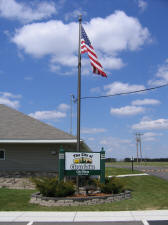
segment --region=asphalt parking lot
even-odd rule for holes
[[[162,178],[166,180],[168,180],[168,167],[162,167],[146,166],[142,166],[140,167],[135,167],[136,170],[140,170],[141,171],[149,174],[152,175]]]
[[[138,170],[148,174],[156,176],[162,178],[166,180],[168,180],[168,167],[164,167],[148,166],[134,166],[134,170]],[[131,163],[130,166],[126,166],[111,164],[113,165],[106,165],[106,167],[124,168],[128,168],[131,169]]]
[[[149,221],[148,223],[151,225],[168,225],[168,220],[164,221]]]

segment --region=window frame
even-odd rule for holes
[[[4,158],[0,158],[0,160],[5,160],[6,158],[5,149],[0,149],[0,153],[2,150],[4,153]]]

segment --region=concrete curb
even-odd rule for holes
[[[85,212],[30,212],[32,211],[26,212],[0,212],[0,222],[32,222],[34,221],[39,222],[43,222],[41,221],[48,222],[87,222],[91,221],[89,222],[116,221],[137,221],[158,220],[168,220],[168,210],[152,210],[148,211],[117,211],[113,212],[109,211],[89,212],[83,211]]]
[[[128,174],[122,175],[112,176],[108,176],[109,178],[114,177],[126,177],[139,176],[146,176],[150,174],[144,173],[142,174]]]

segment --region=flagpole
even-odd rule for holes
[[[80,152],[80,109],[81,93],[81,29],[82,15],[79,15],[79,38],[78,55],[78,88],[77,93],[78,91],[77,96],[77,152]],[[77,176],[76,179],[77,193],[79,193],[79,176]]]
[[[80,107],[81,103],[80,105],[81,97],[81,29],[82,15],[79,15],[79,39],[78,54],[78,94],[77,101],[78,99],[77,104],[77,152],[80,152]]]

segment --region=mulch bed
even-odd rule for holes
[[[70,197],[84,198],[90,197],[103,196],[111,196],[111,194],[101,193],[94,193],[92,194],[87,194],[89,195],[81,194],[76,194]]]

